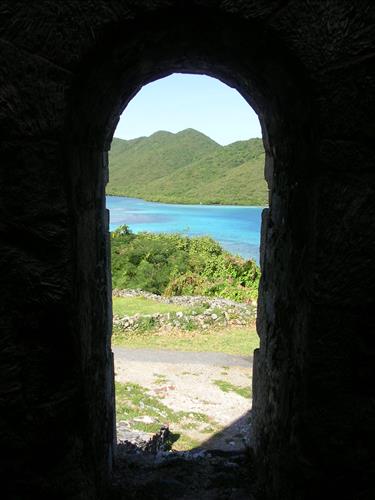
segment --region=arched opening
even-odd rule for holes
[[[107,152],[120,114],[138,90],[147,83],[175,72],[203,74],[215,77],[237,89],[258,114],[262,127],[266,156],[266,176],[270,190],[270,209],[264,213],[261,256],[262,280],[258,313],[258,330],[262,344],[255,357],[254,396],[254,449],[265,476],[278,467],[278,459],[290,449],[289,437],[299,424],[297,415],[298,371],[303,369],[304,359],[300,341],[304,327],[303,318],[307,305],[299,293],[300,285],[296,272],[308,257],[304,249],[306,236],[299,226],[298,234],[293,227],[294,207],[298,205],[298,216],[309,219],[309,208],[305,194],[311,160],[308,153],[308,145],[311,137],[306,125],[309,119],[309,104],[301,90],[304,72],[271,33],[263,32],[261,24],[251,25],[238,17],[219,14],[200,9],[171,9],[167,20],[163,15],[143,17],[141,22],[124,23],[105,35],[99,50],[89,55],[78,77],[77,93],[73,95],[69,125],[70,142],[66,146],[65,154],[75,182],[70,185],[74,217],[76,262],[78,335],[82,350],[83,384],[91,402],[89,446],[95,449],[102,478],[103,472],[109,473],[113,455],[114,432],[113,367],[110,346],[111,319],[108,234],[108,215],[105,210],[104,195],[107,178]],[[291,185],[299,188],[291,191],[285,188]],[[284,399],[289,401],[286,409]]]
[[[244,458],[249,444],[251,405],[252,356],[259,343],[255,328],[256,305],[259,276],[259,244],[261,213],[268,200],[267,186],[264,177],[264,155],[258,118],[238,93],[215,79],[197,75],[176,74],[144,87],[125,110],[117,127],[109,156],[109,182],[107,186],[107,207],[110,211],[114,327],[111,341],[115,359],[117,441],[121,448],[121,455],[130,459],[150,448],[163,425],[163,439],[155,443],[153,450],[193,451],[189,457],[208,457],[208,453],[218,452],[224,461],[235,453]]]

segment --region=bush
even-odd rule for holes
[[[141,333],[145,333],[150,331],[154,329],[156,325],[155,319],[151,317],[141,317],[137,322],[137,331]]]
[[[164,291],[164,295],[168,296],[185,295],[203,295],[208,283],[206,279],[203,277],[193,273],[186,273],[171,279]]]
[[[113,287],[121,289],[130,288],[137,288],[161,295],[198,295],[217,296],[243,302],[256,298],[260,276],[260,272],[254,261],[235,256],[224,250],[216,241],[208,237],[197,237],[191,238],[177,234],[163,234],[145,233],[133,234],[127,226],[122,226],[112,233],[112,271]]]

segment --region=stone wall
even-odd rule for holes
[[[168,304],[175,304],[181,306],[181,311],[163,313],[126,315],[121,316],[114,314],[113,319],[113,326],[123,332],[138,332],[154,330],[170,331],[179,330],[191,331],[196,330],[211,330],[231,326],[254,326],[256,315],[256,306],[237,302],[222,298],[199,296],[177,296],[167,297],[140,290],[121,290],[113,289],[113,296],[124,297],[141,297]]]
[[[3,498],[105,498],[110,483],[114,436],[113,365],[109,339],[111,326],[108,222],[104,202],[108,149],[119,115],[142,85],[175,71],[210,74],[235,87],[260,115],[266,152],[266,176],[270,189],[270,208],[263,214],[262,271],[258,323],[261,345],[257,353],[254,382],[254,448],[260,494],[269,500],[308,500],[328,493],[339,499],[371,498],[373,485],[374,413],[374,223],[375,9],[371,0],[280,1],[182,0],[115,0],[19,2],[3,0],[0,6],[0,110],[1,162],[0,172],[1,242],[1,358],[0,437]],[[50,326],[55,318],[61,318],[52,332]]]
[[[226,308],[231,307],[241,310],[245,310],[256,307],[258,301],[253,300],[249,303],[244,303],[218,297],[191,295],[169,296],[159,295],[139,289],[115,289],[111,292],[113,297],[140,297],[167,304],[178,304],[182,306],[190,306],[199,305],[205,303],[212,307]]]

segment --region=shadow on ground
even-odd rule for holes
[[[251,423],[251,410],[229,426],[212,436],[198,447],[188,451],[167,451],[163,444],[152,446],[147,451],[144,447],[123,442],[118,444],[113,483],[113,492],[111,500],[135,499],[140,500],[213,500],[217,499],[230,500],[249,500],[254,499],[253,485],[255,481],[249,442]],[[247,429],[247,439],[243,446],[231,449],[229,440],[227,449],[216,449],[216,443],[223,443],[227,436],[232,436],[245,425]],[[172,442],[166,441],[166,447],[170,446]],[[170,441],[176,437],[172,433]]]

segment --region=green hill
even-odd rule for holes
[[[254,139],[236,142],[227,146],[222,146],[203,134],[193,129],[187,129],[175,134],[164,131],[157,132],[150,136],[129,140],[114,139],[109,156],[110,179],[107,188],[107,194],[142,198],[146,200],[173,203],[234,204],[253,205],[265,205],[268,201],[267,187],[264,177],[264,151],[261,139]]]

